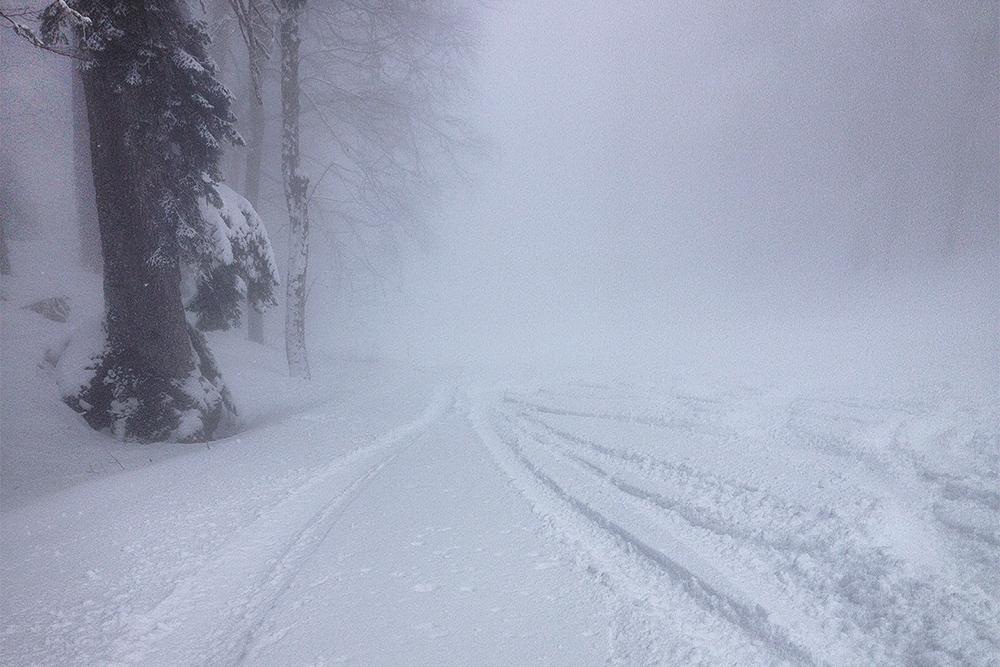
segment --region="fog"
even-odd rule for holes
[[[450,182],[427,213],[426,233],[402,241],[402,251],[380,264],[373,289],[364,278],[320,281],[310,295],[307,340],[311,348],[340,354],[389,356],[415,363],[501,368],[562,368],[621,375],[703,374],[758,381],[895,388],[942,381],[996,392],[1000,379],[1000,164],[997,3],[865,2],[769,3],[616,1],[532,2],[516,0],[487,8],[479,55],[470,73],[471,97],[462,111],[490,138],[492,158],[473,167],[468,180]],[[47,170],[53,149],[46,144],[20,167],[36,189],[44,225],[66,208],[41,184],[53,175],[68,183],[66,166]],[[14,107],[45,96],[12,75],[3,88],[16,93],[4,116],[46,134],[44,119]],[[265,216],[277,245],[284,243],[279,204]],[[7,128],[3,151],[20,151],[25,142]],[[54,55],[19,55],[11,64],[54,59]],[[267,324],[274,338],[280,336],[280,315]]]
[[[473,78],[476,94],[472,115],[494,140],[494,160],[467,186],[447,190],[429,248],[410,258],[380,315],[348,315],[378,335],[377,349],[427,362],[586,368],[614,373],[697,373],[800,383],[896,386],[930,382],[970,383],[995,388],[998,374],[998,221],[997,14],[995,2],[943,7],[936,3],[822,3],[808,9],[785,3],[510,2],[488,16],[483,47]]]

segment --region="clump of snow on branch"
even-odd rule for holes
[[[275,288],[280,284],[273,252],[264,224],[249,201],[224,184],[213,183],[207,194],[199,198],[199,207],[204,229],[200,237],[205,244],[198,254],[199,261],[195,267],[194,294],[187,304],[188,310],[195,314],[198,328],[205,330],[227,329],[240,321],[244,300],[261,313],[276,304]]]
[[[198,72],[206,71],[204,67],[199,61],[199,60],[182,48],[178,47],[173,51],[173,59],[176,64],[183,69],[189,69]]]

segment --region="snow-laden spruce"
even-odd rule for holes
[[[245,303],[261,312],[276,305],[275,288],[280,284],[273,251],[263,222],[249,201],[222,183],[212,183],[214,190],[199,200],[201,215],[199,229],[184,227],[190,238],[198,243],[198,252],[193,254],[197,261],[188,263],[184,272],[191,293],[185,304],[192,321],[188,326],[197,366],[175,386],[189,401],[180,405],[178,423],[170,439],[184,441],[204,439],[205,429],[235,414],[236,410],[213,356],[201,331],[227,329],[239,323]],[[108,352],[107,333],[102,330],[97,348],[101,352],[93,356],[91,366],[81,374],[77,372],[73,382],[62,387],[65,401],[83,411],[88,409],[84,395],[90,393],[100,361]],[[111,398],[109,430],[120,438],[130,438],[134,422],[144,418],[142,403],[135,398],[116,395]],[[205,415],[218,416],[218,421],[206,423]],[[75,369],[61,368],[62,373],[74,374]],[[72,364],[79,356],[72,356],[67,361]]]
[[[230,94],[220,82],[206,48],[209,41],[204,25],[190,19],[186,5],[176,0],[127,3],[106,0],[52,3],[43,14],[42,36],[48,43],[78,44],[91,137],[92,166],[102,245],[106,340],[102,353],[93,361],[91,380],[66,399],[95,429],[109,429],[121,438],[144,441],[209,440],[235,411],[203,335],[188,322],[180,282],[185,266],[195,269],[194,320],[207,328],[225,328],[238,319],[239,301],[248,296],[255,308],[274,303],[274,262],[264,229],[250,206],[222,188],[219,166],[223,142],[240,144]],[[76,33],[72,41],[62,32],[68,26]],[[86,24],[67,17],[86,16]]]
[[[263,222],[249,201],[222,183],[214,183],[212,191],[199,198],[202,229],[182,228],[199,247],[196,260],[189,268],[193,293],[185,308],[195,315],[199,330],[225,330],[241,322],[244,303],[261,312],[276,305],[275,288],[280,284],[273,251]]]

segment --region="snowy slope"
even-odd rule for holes
[[[244,432],[208,446],[122,444],[90,431],[54,397],[58,374],[44,360],[75,324],[54,324],[5,300],[3,310],[2,512],[0,516],[0,663],[15,665],[484,665],[697,665],[994,665],[1000,652],[1000,424],[996,396],[960,396],[944,387],[886,399],[794,394],[714,383],[506,381],[442,371],[418,371],[386,363],[320,359],[311,384],[284,378],[280,353],[222,333],[211,340],[243,416]]]

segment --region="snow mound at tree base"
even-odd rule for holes
[[[123,353],[114,354],[106,347],[84,367],[87,379],[64,395],[63,399],[72,409],[81,414],[92,428],[99,431],[108,431],[120,439],[142,442],[203,442],[235,432],[236,409],[222,379],[221,373],[203,335],[189,324],[188,332],[195,354],[196,366],[182,382],[159,376],[147,367],[142,359]],[[79,358],[74,354],[65,365],[79,364]],[[66,374],[76,371],[68,368]]]

